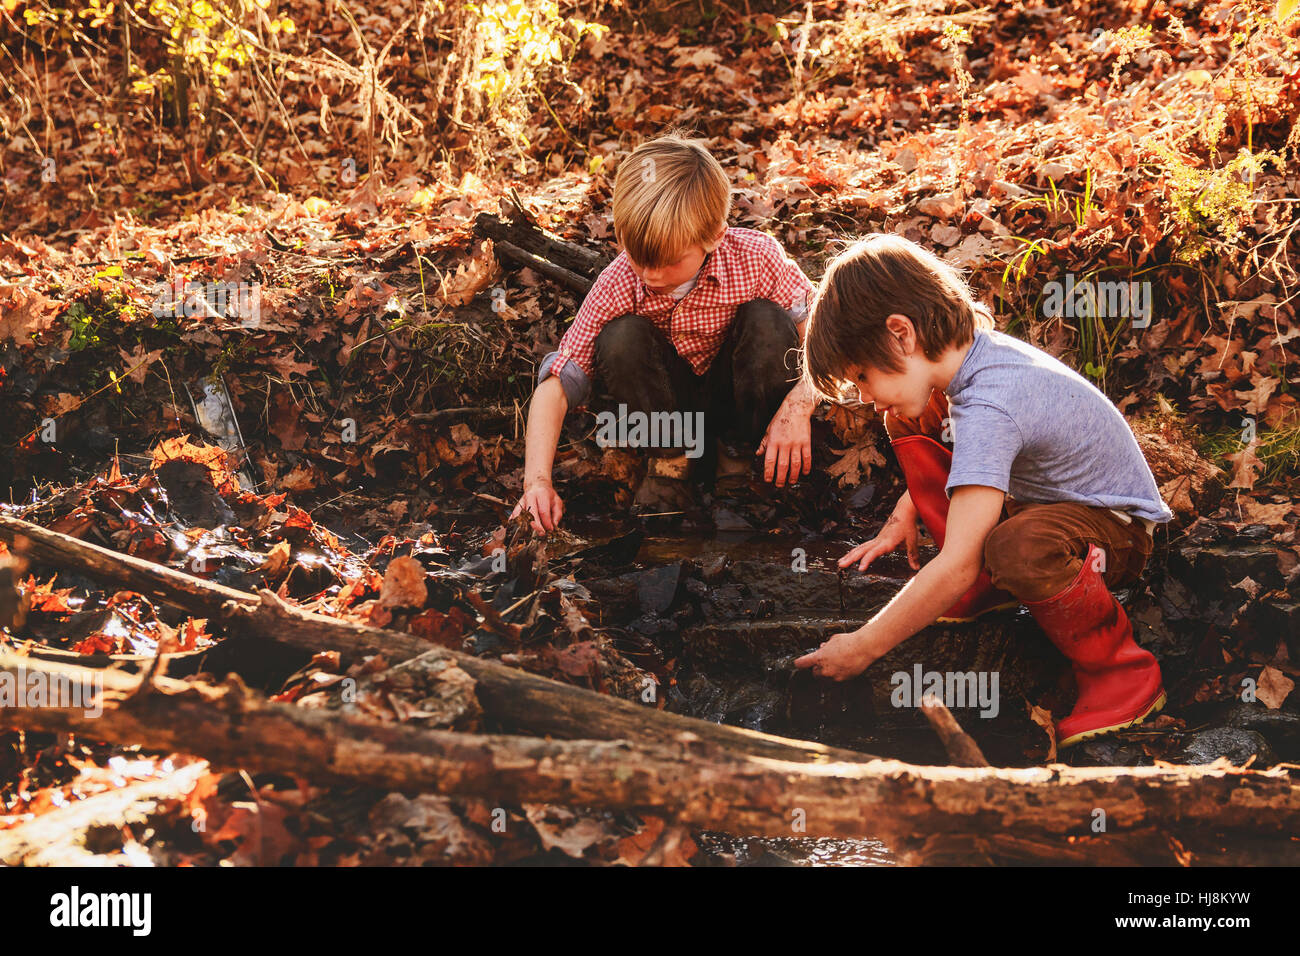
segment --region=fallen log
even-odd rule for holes
[[[477,681],[476,693],[486,716],[503,730],[567,738],[623,739],[667,743],[686,731],[714,745],[772,759],[820,762],[871,760],[870,755],[807,741],[802,741],[660,711],[651,706],[593,692],[483,658],[427,644],[412,636],[298,611],[265,590],[257,607],[241,604],[228,606],[220,617],[237,630],[311,653],[328,648],[347,648],[354,656],[382,655],[391,663],[399,659],[448,657]]]
[[[161,805],[181,800],[192,790],[200,777],[209,770],[206,761],[197,761],[158,778],[139,781],[94,795],[56,810],[49,811],[28,822],[0,831],[0,862],[7,866],[28,865],[83,865],[96,855],[83,846],[87,831],[102,826],[120,827],[124,824],[141,823],[162,809]]]
[[[518,267],[529,267],[564,285],[580,295],[584,295],[610,260],[600,253],[564,240],[536,226],[513,198],[502,202],[506,217],[483,213],[476,217],[472,231],[478,237],[492,240],[495,253],[508,264]]]
[[[928,840],[949,846],[1019,847],[1018,853],[1052,860],[1053,848],[1082,839],[1106,845],[1112,859],[1152,852],[1145,836],[1132,852],[1123,850],[1127,834],[1194,832],[1238,833],[1274,839],[1277,861],[1299,856],[1293,835],[1300,826],[1300,790],[1285,769],[1254,771],[1221,766],[1113,768],[973,768],[913,766],[897,761],[813,764],[765,759],[712,746],[687,734],[672,742],[566,741],[433,730],[263,700],[233,679],[216,687],[159,677],[149,693],[137,694],[93,717],[81,708],[8,708],[0,721],[30,731],[63,732],[169,752],[197,753],[217,767],[300,773],[326,783],[360,783],[396,790],[484,798],[505,805],[536,802],[661,814],[674,824],[754,836],[871,837],[904,847]],[[0,653],[0,677],[38,671],[47,681],[60,672],[75,682],[101,680],[106,688],[129,692],[139,681],[123,675],[34,661]],[[1099,809],[1106,814],[1105,832],[1094,832]]]
[[[473,421],[507,421],[516,415],[516,410],[497,406],[487,407],[457,407],[440,409],[428,412],[410,414],[403,416],[403,421],[413,424],[448,425],[468,420]]]
[[[379,654],[391,665],[425,654],[449,656],[478,682],[478,695],[486,716],[502,730],[569,738],[669,741],[688,731],[721,747],[733,748],[771,759],[818,762],[870,760],[870,755],[686,717],[552,680],[498,662],[431,645],[409,634],[365,626],[297,609],[266,590],[259,596],[221,585],[0,514],[0,537],[33,561],[60,568],[72,568],[89,577],[125,587],[162,602],[221,622],[233,635],[251,636],[308,654],[337,649],[344,665]]]
[[[225,602],[247,600],[251,595],[130,555],[124,554],[6,515],[0,514],[0,539],[9,544],[12,550],[33,562],[57,568],[72,568],[96,580],[118,585],[170,606],[200,612],[205,616],[216,616]]]
[[[493,249],[496,255],[507,263],[519,267],[530,268],[558,282],[581,296],[590,291],[593,281],[504,240],[494,241]]]

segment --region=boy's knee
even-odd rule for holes
[[[636,314],[625,314],[609,321],[595,337],[594,348],[597,361],[602,363],[627,358],[643,361],[649,349],[653,347],[656,331],[651,320]]]
[[[995,586],[1007,591],[1024,601],[1043,600],[1055,593],[1059,588],[1041,594],[1045,583],[1050,583],[1052,571],[1069,562],[1072,556],[1068,542],[1058,535],[1036,531],[1033,524],[1013,516],[997,525],[986,539],[984,547],[984,561]]]
[[[791,351],[799,346],[797,329],[789,312],[775,302],[765,299],[753,299],[738,307],[733,321],[735,342],[733,356],[737,382],[751,389],[777,388],[782,391],[782,396],[789,391],[793,378],[797,377],[798,361]]]
[[[776,344],[786,344],[788,348],[797,345],[797,330],[790,312],[774,301],[757,297],[742,304],[736,310],[734,321],[737,336],[743,340],[750,339],[759,339]]]

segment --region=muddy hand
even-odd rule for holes
[[[522,510],[526,510],[531,514],[533,531],[541,533],[555,530],[561,520],[563,512],[563,502],[549,482],[539,482],[525,490],[510,517],[514,519]]]
[[[840,633],[834,635],[816,650],[795,660],[795,668],[811,669],[815,675],[838,681],[848,680],[862,673],[876,658],[867,641],[858,633]]]
[[[784,404],[770,424],[755,454],[764,457],[764,481],[773,482],[778,487],[797,483],[800,477],[810,472],[812,461],[810,416]]]

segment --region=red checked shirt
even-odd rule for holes
[[[689,292],[682,298],[652,292],[634,273],[624,251],[602,272],[584,300],[574,322],[562,338],[557,350],[544,360],[539,381],[554,373],[566,381],[580,380],[584,394],[593,375],[594,340],[608,321],[630,312],[650,319],[698,374],[705,373],[720,350],[738,307],[756,298],[770,299],[790,311],[798,324],[805,316],[814,286],[773,237],[754,230],[729,227],[718,247],[708,257]],[[563,373],[568,362],[578,366],[584,374]]]

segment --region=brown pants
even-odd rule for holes
[[[1108,587],[1116,589],[1136,582],[1153,549],[1153,539],[1137,519],[1127,524],[1108,509],[1067,502],[1044,504],[1018,502],[1008,495],[1004,503],[1003,518],[985,540],[984,559],[994,584],[1024,602],[1041,601],[1060,593],[1075,579],[1092,543],[1104,552],[1104,567],[1098,567]],[[947,396],[935,388],[925,411],[915,420],[886,412],[883,423],[891,440],[905,435],[924,434],[942,441],[943,424],[949,413]]]

